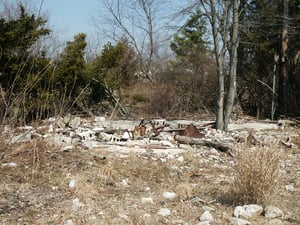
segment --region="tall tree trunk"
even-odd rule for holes
[[[232,45],[230,51],[231,49],[230,56],[230,62],[229,87],[226,104],[224,115],[224,129],[226,130],[228,127],[229,122],[232,112],[234,104],[234,101],[236,93],[236,79],[237,63],[237,59],[238,39],[239,19],[238,18],[238,0],[234,0],[233,5],[233,19],[232,36],[231,43]]]
[[[218,92],[217,109],[216,124],[216,128],[219,129],[223,130],[224,128],[224,102],[225,90],[224,85],[225,87],[224,76],[223,68],[222,66],[218,66]],[[217,63],[220,64],[220,62]]]
[[[282,111],[282,113],[286,114],[287,112],[288,99],[287,94],[288,77],[287,64],[287,59],[288,39],[288,0],[283,0],[283,23],[282,27],[281,46],[280,63],[279,92],[279,106]]]
[[[223,46],[220,46],[218,33],[219,35],[218,26],[218,16],[216,11],[215,2],[216,1],[211,0],[210,2],[211,14],[211,23],[213,36],[214,46],[214,51],[216,59],[217,66],[218,86],[218,92],[217,107],[216,124],[216,128],[222,130],[224,130],[224,106],[225,86],[224,65],[224,61],[226,49],[224,44],[223,42]]]

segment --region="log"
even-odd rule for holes
[[[197,145],[201,145],[205,146],[212,147],[222,152],[225,152],[231,154],[231,150],[232,150],[230,145],[229,144],[221,143],[220,142],[204,140],[199,138],[193,138],[185,136],[176,135],[175,138],[175,140],[182,144]]]

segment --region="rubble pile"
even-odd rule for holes
[[[103,147],[109,150],[113,145],[113,150],[126,151],[128,147],[136,149],[151,150],[160,150],[165,149],[178,151],[183,150],[181,143],[191,145],[195,144],[208,146],[224,152],[230,152],[232,146],[238,142],[245,142],[250,145],[256,145],[265,142],[279,142],[285,145],[291,145],[289,137],[287,139],[279,140],[275,137],[271,140],[264,140],[264,136],[260,132],[259,127],[255,127],[255,123],[243,123],[242,131],[240,131],[238,123],[231,124],[227,133],[213,128],[215,122],[211,121],[168,120],[159,118],[143,119],[141,121],[125,120],[108,120],[104,117],[99,116],[92,119],[86,119],[71,115],[67,115],[63,117],[52,118],[42,121],[39,126],[26,126],[20,127],[12,131],[9,127],[5,127],[3,132],[7,134],[9,144],[14,144],[22,142],[27,142],[35,138],[41,138],[61,146],[63,151],[69,150],[77,146],[81,146],[88,149]],[[260,124],[261,129],[280,129],[276,123],[265,122],[262,127]],[[253,134],[255,128],[256,139]],[[245,126],[250,128],[245,130]]]

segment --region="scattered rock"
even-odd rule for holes
[[[154,203],[153,199],[149,197],[147,198],[148,197],[144,197],[140,199],[142,200],[141,201],[143,204],[148,203],[152,203],[150,204]]]
[[[266,206],[264,210],[264,216],[268,218],[274,219],[275,218],[282,217],[283,215],[282,209],[281,211],[279,208],[272,206]]]
[[[184,162],[184,157],[183,156],[179,156],[177,159],[178,162]]]
[[[69,183],[69,187],[72,189],[74,189],[75,188],[77,184],[76,179],[71,179]]]
[[[195,225],[210,225],[212,223],[209,221],[202,221],[204,222],[200,222]]]
[[[77,211],[85,206],[86,205],[81,202],[80,201],[78,198],[76,198],[72,200],[72,209],[74,212]]]
[[[74,224],[72,220],[71,219],[67,219],[69,220],[65,221],[64,225],[73,225]]]
[[[293,184],[288,184],[290,185],[286,185],[285,187],[287,191],[291,192],[295,192],[295,188]]]
[[[64,147],[60,150],[63,152],[70,152],[73,148],[73,146],[71,145],[69,145]]]
[[[71,118],[68,124],[71,128],[75,129],[78,128],[81,122],[81,118],[76,116],[72,118]]]
[[[169,199],[173,199],[177,196],[176,193],[172,192],[164,192],[163,195],[164,198]]]
[[[283,225],[283,222],[279,219],[273,219],[269,221],[265,224],[268,225]]]
[[[251,223],[247,220],[242,219],[240,218],[232,217],[230,220],[230,225],[250,225]]]
[[[212,222],[214,221],[213,217],[209,211],[205,211],[200,217],[200,221],[203,222],[205,221]]]
[[[144,190],[148,192],[149,191],[152,189],[149,187],[145,187],[145,189]]]
[[[128,179],[123,179],[121,183],[122,183],[123,186],[128,186],[129,184]]]
[[[171,215],[171,211],[167,208],[161,208],[161,210],[160,208],[157,214],[157,215],[165,217]]]
[[[127,215],[124,213],[120,213],[118,214],[119,218],[126,219],[124,220],[128,219],[128,215]]]
[[[251,205],[237,206],[234,210],[234,216],[240,218],[248,220],[253,220],[259,216],[263,211],[263,207],[259,205],[253,204],[249,204]]]
[[[17,163],[11,162],[7,163],[2,163],[2,167],[17,167]]]
[[[65,122],[64,122],[63,118],[59,118],[55,120],[55,124],[60,128],[65,128],[66,126]]]

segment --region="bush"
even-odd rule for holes
[[[263,148],[245,149],[238,154],[237,157],[235,167],[235,180],[233,190],[235,201],[238,201],[239,204],[265,204],[270,203],[276,192],[276,188],[279,180],[279,164],[281,157],[281,151],[273,148],[267,147],[263,147]]]
[[[136,94],[132,96],[132,104],[135,105],[138,103],[144,103],[149,102],[149,99],[143,95],[141,94]]]

